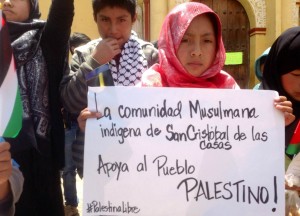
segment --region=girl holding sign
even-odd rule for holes
[[[291,158],[300,151],[300,127],[299,123],[300,115],[300,46],[300,27],[294,27],[287,30],[279,36],[273,44],[266,60],[263,75],[262,85],[261,85],[260,89],[268,89],[278,91],[279,95],[285,96],[288,100],[292,102],[293,112],[296,118],[294,122],[286,127],[286,136],[285,140],[286,154]]]
[[[216,13],[204,4],[196,2],[189,2],[177,6],[168,14],[164,21],[161,31],[158,43],[159,51],[159,63],[152,66],[149,70],[145,71],[142,77],[141,86],[185,87],[202,88],[216,88],[239,89],[239,87],[233,78],[229,74],[222,70],[225,62],[225,50],[222,39],[220,19]],[[295,119],[292,113],[291,102],[287,100],[285,96],[281,96],[275,100],[275,107],[279,110],[285,113],[285,122],[287,126]]]
[[[299,205],[298,207],[300,186],[299,182],[300,176],[300,153],[299,155],[300,147],[300,60],[300,27],[294,27],[287,30],[280,35],[273,44],[265,63],[262,82],[261,89],[269,89],[278,91],[280,95],[286,96],[293,104],[293,110],[296,117],[296,120],[285,128],[285,139],[286,169],[285,181],[286,179],[286,212],[296,216],[299,211]]]

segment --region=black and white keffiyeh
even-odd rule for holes
[[[110,61],[110,68],[114,82],[114,86],[133,86],[138,83],[141,79],[142,74],[148,67],[148,63],[146,58],[143,52],[141,44],[140,44],[136,33],[133,30],[129,39],[125,44],[123,50],[122,50],[120,59],[118,64],[114,59]]]

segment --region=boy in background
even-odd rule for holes
[[[78,205],[78,201],[76,185],[76,167],[73,158],[72,147],[73,143],[76,138],[76,132],[78,128],[77,115],[66,111],[67,110],[63,109],[63,113],[65,128],[65,166],[62,173],[64,193],[65,203],[64,212],[65,210],[65,216],[79,216],[78,209],[77,210]],[[74,32],[70,37],[69,42],[70,48],[70,52],[73,56],[75,48],[83,45],[87,43],[92,40],[88,36],[82,33]]]

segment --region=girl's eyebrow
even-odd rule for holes
[[[202,37],[205,36],[203,37],[208,36],[215,35],[213,33],[209,32],[206,33],[201,35]],[[194,36],[195,34],[188,32],[187,32],[183,35],[186,36]]]
[[[182,36],[185,37],[192,37],[194,35],[188,34],[190,33],[186,33]]]

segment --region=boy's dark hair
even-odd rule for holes
[[[94,17],[96,17],[97,13],[104,8],[108,6],[109,7],[117,7],[122,8],[126,10],[130,13],[133,19],[136,13],[136,0],[93,0],[92,3],[93,9],[93,13]]]
[[[83,44],[85,44],[92,40],[86,35],[82,33],[74,32],[70,37],[69,41],[70,47],[77,47]]]

